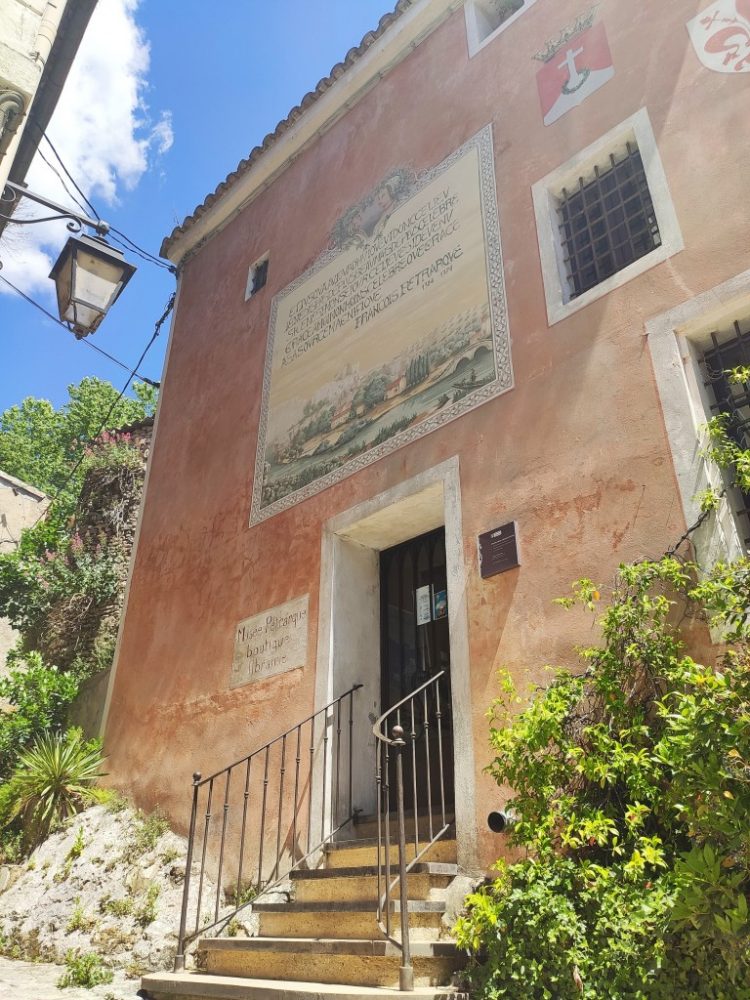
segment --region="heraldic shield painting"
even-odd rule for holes
[[[489,125],[441,164],[420,177],[405,169],[393,170],[361,203],[352,207],[334,227],[330,249],[311,268],[275,297],[271,314],[251,517],[253,525],[307,498],[512,387],[512,378],[491,134]]]
[[[692,43],[701,62],[709,69],[716,72],[729,74],[750,72],[750,0],[717,0],[687,24]]]

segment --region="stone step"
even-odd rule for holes
[[[360,865],[376,865],[378,854],[377,847],[378,843],[377,838],[362,838],[355,840],[340,841],[326,846],[326,868],[353,867]],[[421,859],[426,862],[456,863],[457,857],[456,839],[442,839],[431,845]],[[417,852],[413,838],[406,846],[407,861],[412,860]],[[398,865],[398,846],[392,843],[390,847],[390,859],[392,865]],[[422,840],[419,845],[420,852],[428,845]],[[381,858],[385,861],[385,845],[381,849]]]
[[[311,902],[320,901],[331,902],[368,901],[375,905],[379,894],[385,891],[384,871],[379,887],[376,866],[356,866],[358,867],[324,869],[291,872],[295,902]],[[439,899],[458,873],[457,865],[431,862],[419,862],[407,876],[408,896],[410,900]],[[392,868],[390,873],[391,883],[397,874]],[[400,892],[397,884],[392,891],[396,896]]]
[[[265,904],[253,904],[253,912],[259,916],[259,935],[266,937],[317,937],[342,940],[383,937],[377,922],[376,906],[371,902],[352,902],[344,903],[336,902],[304,902]],[[410,939],[415,940],[435,940],[440,936],[442,929],[441,921],[446,908],[443,901],[409,901]],[[392,914],[392,931],[395,937],[399,937],[400,905],[394,902]]]
[[[141,988],[150,1000],[330,1000],[394,1000],[398,993],[392,989],[374,988],[308,982],[292,983],[281,981],[225,977],[219,978],[193,973],[164,973],[147,974],[141,981]],[[417,1000],[468,1000],[468,995],[446,987],[418,987],[408,996]]]
[[[399,984],[399,970],[402,960],[400,949],[390,941],[361,939],[345,940],[277,938],[258,937],[247,939],[205,939],[199,942],[196,952],[196,961],[201,972],[211,975],[293,981],[309,981],[358,986],[375,986],[397,989]],[[412,957],[415,986],[444,986],[462,965],[462,958],[453,941],[413,942]]]
[[[454,836],[453,830],[455,817],[452,813],[446,815],[444,824],[443,817],[433,811],[432,818],[432,837],[430,833],[430,817],[428,813],[417,813],[416,822],[413,812],[405,813],[405,830],[407,838],[414,840],[416,826],[420,840],[428,841],[438,834],[445,824],[449,827],[449,835]],[[378,819],[377,814],[358,817],[352,825],[346,827],[347,837],[357,839],[378,837]],[[390,822],[390,834],[392,842],[396,842],[398,837],[398,826],[396,816],[392,812]],[[385,823],[381,817],[381,835],[385,837]]]

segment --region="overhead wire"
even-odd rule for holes
[[[48,144],[65,174],[88,207],[86,210],[69,190],[59,173],[49,162],[39,148],[40,156],[57,175],[66,191],[83,211],[91,211],[96,219],[101,221],[101,217],[92,203],[84,193],[68,169],[58,151],[47,134],[34,119],[35,126]],[[137,244],[124,233],[114,227],[109,227],[111,232],[121,239],[114,240],[119,243],[123,240],[131,250],[144,259],[174,274],[178,273],[175,266],[159,258]]]
[[[0,279],[18,295],[42,313],[53,322],[69,333],[69,328],[60,320],[39,303],[24,292],[0,272]],[[83,339],[78,341],[106,358],[126,371],[130,370],[129,365],[109,353],[91,341]],[[136,371],[136,377],[155,388],[160,388],[160,383]]]
[[[94,441],[105,429],[114,411],[128,389],[137,370],[160,333],[161,328],[173,309],[177,293],[173,292],[170,296],[166,306],[162,314],[156,322],[153,332],[136,364],[130,373],[128,378],[104,417],[97,431],[89,440]],[[85,458],[85,454],[83,452],[70,471],[64,482],[46,508],[39,516],[31,527],[35,527],[41,521],[46,518],[53,507],[57,503]]]
[[[96,219],[101,220],[99,214],[94,206],[80,187],[71,174],[61,157],[55,146],[50,139],[46,132],[38,122],[32,118],[33,123],[44,139],[45,139],[62,169],[74,187]]]
[[[56,176],[60,182],[64,190],[78,208],[86,214],[88,210],[74,194],[70,190],[64,178],[58,169],[47,158],[38,146],[37,151],[43,161]]]
[[[177,269],[174,265],[156,257],[133,241],[124,233],[114,227],[110,227],[110,234],[117,234],[112,238],[121,237],[117,242],[124,242],[129,249],[136,253],[144,259],[154,264],[167,270],[173,274],[177,274]]]

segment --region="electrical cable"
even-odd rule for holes
[[[22,298],[67,332],[70,332],[66,324],[25,293],[6,277],[0,273],[0,279]],[[108,359],[126,371],[130,371],[129,365],[110,354],[89,340],[82,339],[77,341],[87,346]],[[145,376],[138,372],[134,372],[139,379],[157,389],[160,387],[160,383]]]
[[[69,190],[59,173],[46,158],[41,150],[37,148],[44,162],[55,172],[67,193],[84,212],[90,210],[96,219],[101,221],[101,217],[94,206],[81,189],[66,166],[59,153],[47,134],[35,120],[32,122],[50,147],[65,174],[88,207],[86,210]],[[129,248],[147,261],[167,270],[172,274],[176,274],[177,270],[175,266],[157,257],[134,242],[126,234],[111,226],[109,231],[116,234],[121,238],[115,242],[124,240]]]
[[[152,255],[149,251],[145,250],[120,231],[114,227],[110,227],[110,232],[121,238],[117,242],[125,241],[126,249],[130,249],[146,260],[154,264],[167,270],[173,274],[177,275],[177,268],[173,265]]]
[[[79,186],[67,168],[56,148],[40,124],[32,117],[33,123],[44,139],[46,140],[62,169],[93,215],[98,221],[101,218],[93,205]]]
[[[60,182],[64,190],[78,208],[86,215],[88,210],[74,194],[70,190],[65,180],[60,172],[47,158],[38,146],[37,151],[43,161],[56,176]]]
[[[144,259],[171,272],[176,275],[176,268],[157,257],[134,242],[126,234],[111,226],[110,230],[126,242],[131,249]],[[76,182],[49,137],[35,121],[34,123],[49,145],[63,170],[96,218],[101,221],[100,215]],[[48,162],[40,151],[42,158],[51,166]],[[72,196],[68,190],[68,195]]]
[[[148,263],[155,264],[176,275],[177,269],[173,266],[155,259],[147,252],[135,247],[126,237],[120,238],[118,230],[110,228],[109,237],[113,242],[118,244],[125,250],[136,255]]]
[[[94,441],[104,430],[112,414],[128,389],[137,370],[160,333],[161,328],[173,309],[177,293],[173,291],[162,314],[156,322],[153,333],[117,397],[107,412],[95,434],[89,440]],[[64,482],[47,507],[31,527],[35,527],[39,522],[45,519],[71,481],[76,472],[84,460],[86,454],[82,453]]]

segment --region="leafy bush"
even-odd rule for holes
[[[0,713],[0,778],[7,778],[18,761],[19,754],[30,745],[33,740],[43,733],[59,731],[63,726],[67,707],[74,699],[78,691],[78,682],[76,678],[45,665],[37,653],[22,655],[12,653],[8,655],[9,675],[0,679],[0,697],[8,701],[12,710]]]
[[[89,989],[99,985],[111,983],[114,977],[112,970],[104,965],[100,956],[95,953],[86,953],[82,954],[69,950],[66,955],[65,960],[66,972],[58,979],[57,986],[61,989],[78,986]]]
[[[499,878],[469,898],[467,914],[457,924],[458,943],[474,957],[468,975],[478,998],[621,998],[746,1000],[750,995],[750,823],[750,628],[748,624],[750,562],[718,567],[696,586],[696,567],[670,557],[620,568],[612,598],[601,619],[602,645],[582,651],[586,669],[580,676],[562,670],[519,716],[511,717],[513,694],[506,684],[505,697],[492,708],[491,741],[495,756],[489,770],[499,785],[515,790],[508,806],[518,817],[509,839],[528,853],[525,861],[499,865]],[[675,622],[688,610],[711,615],[713,627],[723,629],[728,642],[716,668],[702,665],[686,654]],[[579,603],[594,611],[601,597],[591,581],[581,580],[565,605]]]
[[[8,784],[10,805],[9,820],[19,819],[23,825],[26,841],[31,844],[40,843],[60,822],[96,801],[96,791],[92,786],[103,774],[102,767],[104,761],[100,741],[84,742],[81,730],[71,730],[64,735],[50,735],[39,738],[32,747],[21,754],[16,768]]]

